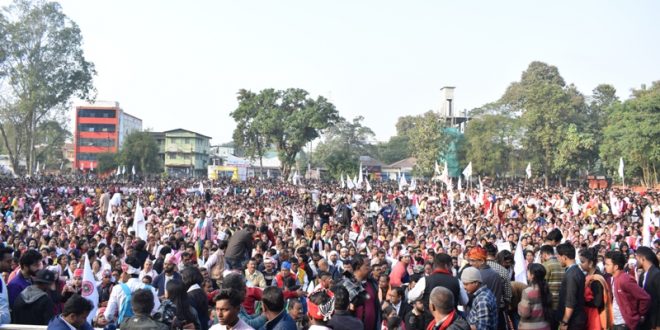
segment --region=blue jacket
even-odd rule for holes
[[[62,320],[61,316],[58,315],[52,319],[51,320],[48,324],[47,330],[51,330],[71,330],[70,329],[66,323]],[[82,330],[93,330],[93,327],[87,322],[79,329]]]
[[[286,311],[282,311],[276,318],[268,322],[263,326],[258,330],[297,330],[296,322],[292,319]]]

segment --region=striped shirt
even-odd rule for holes
[[[534,285],[526,288],[522,293],[521,301],[518,306],[518,312],[520,316],[520,320],[518,330],[550,330],[550,326],[544,316],[544,312],[540,295],[540,291],[538,285]]]
[[[497,329],[498,321],[498,311],[497,302],[495,296],[490,289],[483,285],[474,293],[474,298],[467,318],[468,324],[475,326],[477,330],[486,330]]]
[[[548,283],[549,289],[552,295],[552,307],[555,311],[558,307],[559,301],[559,294],[562,282],[564,277],[565,271],[559,262],[556,257],[552,257],[542,264],[546,270],[546,282]]]

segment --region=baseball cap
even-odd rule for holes
[[[51,271],[46,269],[41,269],[43,270],[38,271],[35,277],[34,282],[38,283],[51,284],[55,282],[56,278],[56,277],[55,273]]]

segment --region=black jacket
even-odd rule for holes
[[[16,299],[12,311],[12,323],[18,324],[35,325],[48,325],[49,321],[55,316],[54,311],[55,305],[52,299],[47,292],[42,290],[35,285],[31,285],[21,292],[21,293]]]
[[[413,307],[402,298],[401,305],[398,312],[398,315],[401,320],[405,320],[405,316],[412,312]]]
[[[252,233],[246,229],[242,229],[233,234],[229,240],[227,248],[225,252],[225,259],[231,259],[235,261],[240,260],[246,260],[248,256],[252,251],[253,245],[253,240]]]
[[[653,329],[660,326],[660,269],[653,265],[649,270],[647,275],[644,274],[640,276],[639,283],[651,297],[651,305],[646,316],[645,322],[640,325],[640,329]],[[644,284],[644,278],[646,276],[646,281]]]
[[[336,310],[332,317],[328,323],[329,326],[334,330],[364,330],[364,325],[361,320],[352,315],[347,311],[342,311]]]

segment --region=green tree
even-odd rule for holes
[[[66,129],[57,121],[44,121],[39,127],[36,133],[36,160],[48,168],[55,168],[59,169],[62,164],[66,161],[63,152],[63,147],[66,141],[72,138],[71,132]]]
[[[433,111],[429,111],[421,115],[414,118],[414,123],[407,133],[410,139],[410,147],[412,151],[412,156],[416,158],[416,164],[414,170],[415,174],[427,177],[432,176],[438,157],[448,143],[448,136],[443,133],[444,124],[443,119],[439,114]]]
[[[131,171],[134,165],[137,173],[142,173],[149,174],[162,172],[162,165],[158,156],[158,146],[156,141],[149,131],[138,131],[130,134],[125,139],[119,155],[119,162],[126,165],[127,171]]]
[[[390,138],[388,142],[380,143],[376,145],[378,158],[386,164],[390,164],[395,162],[412,156],[412,152],[410,148],[410,140],[409,136],[394,135]]]
[[[117,153],[102,153],[97,156],[97,170],[96,168],[97,173],[107,173],[111,171],[115,171],[119,165],[119,161],[118,159],[120,155]]]
[[[615,102],[609,110],[608,123],[604,130],[603,142],[600,147],[600,154],[604,161],[606,167],[615,174],[619,164],[619,156],[624,159],[626,177],[641,176],[644,185],[653,186],[658,183],[657,170],[660,160],[660,81],[655,81],[649,89],[644,86],[640,89],[633,90],[633,97],[622,103]]]
[[[239,146],[243,154],[252,160],[259,159],[260,165],[260,176],[263,176],[263,156],[269,146],[268,138],[265,131],[264,122],[257,119],[260,110],[267,108],[270,104],[263,102],[269,102],[273,96],[261,97],[253,92],[242,89],[238,93],[239,107],[230,114],[237,121],[237,125],[233,133],[233,140],[235,144]]]
[[[339,178],[342,173],[347,174],[353,174],[359,172],[359,157],[363,155],[373,155],[373,150],[370,142],[374,137],[374,133],[370,128],[363,125],[362,123],[364,119],[361,115],[350,121],[342,118],[333,126],[327,129],[323,137],[323,141],[316,148],[312,159],[317,167],[325,167],[334,177]]]
[[[278,152],[278,156],[282,166],[282,173],[285,178],[289,176],[291,169],[295,164],[296,156],[308,142],[318,138],[322,131],[334,125],[339,119],[339,115],[333,104],[323,97],[310,98],[308,92],[302,89],[291,88],[286,90],[265,89],[252,97],[244,99],[239,98],[239,105],[237,109],[257,109],[257,116],[250,116],[249,111],[235,111],[231,114],[239,127],[245,127],[247,122],[254,120],[255,124],[267,139],[268,143],[274,146]]]
[[[558,167],[553,161],[557,156],[566,131],[571,123],[576,123],[580,111],[584,106],[584,99],[572,85],[567,86],[556,67],[540,62],[532,62],[523,73],[519,82],[512,83],[500,100],[501,104],[508,108],[512,113],[520,116],[521,126],[525,133],[522,142],[524,148],[528,151],[531,161],[540,166],[547,185],[549,175],[558,174],[566,169]]]
[[[59,3],[40,0],[15,0],[12,4],[4,8],[4,12],[0,16],[0,47],[2,51],[0,65],[0,89],[1,93],[0,114],[0,132],[14,168],[18,168],[19,159],[26,158],[27,172],[31,174],[35,163],[36,132],[43,122],[53,120],[62,123],[71,98],[91,99],[94,92],[92,78],[95,74],[94,65],[85,59],[82,48],[82,37],[79,27],[63,13]],[[5,126],[12,126],[16,136],[14,140],[9,139]]]
[[[517,164],[515,156],[517,152],[516,147],[516,142],[519,141],[519,132],[516,119],[503,114],[487,114],[475,117],[467,123],[465,134],[465,151],[466,159],[473,163],[473,173],[480,173],[493,176],[510,172],[515,173]]]

